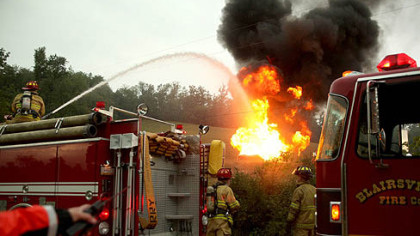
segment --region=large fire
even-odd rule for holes
[[[262,66],[255,72],[247,73],[244,77],[242,84],[245,90],[254,94],[254,98],[250,100],[252,109],[252,113],[246,116],[247,122],[247,127],[240,127],[231,138],[231,145],[235,148],[240,151],[240,155],[257,155],[266,160],[277,158],[282,158],[282,155],[287,152],[296,152],[299,156],[301,152],[307,148],[310,142],[310,138],[311,132],[308,128],[306,121],[298,119],[296,115],[301,109],[308,110],[313,109],[312,101],[300,101],[303,93],[302,87],[297,86],[282,90],[280,84],[281,80],[278,76],[276,69],[271,66]],[[277,118],[277,122],[270,121],[268,113],[270,106],[268,97],[288,96],[287,94],[291,95],[293,101],[288,102],[288,107],[282,116]],[[286,134],[281,132],[278,122],[284,125],[300,127],[290,137],[286,137]],[[240,72],[247,72],[245,67]],[[264,95],[256,98],[255,94]],[[291,103],[293,106],[289,107]]]

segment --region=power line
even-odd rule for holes
[[[201,38],[197,39],[168,48],[145,54],[141,56],[146,56],[155,54],[161,52],[167,51],[187,45],[198,42],[206,40],[213,38],[217,36],[217,34],[213,34],[206,37]],[[420,5],[420,3],[418,3],[411,5],[402,7],[395,9],[389,11],[372,14],[372,16],[376,16],[384,14],[402,10],[409,8],[415,7]],[[258,25],[260,22],[256,22],[248,25],[241,26],[237,28],[231,30],[232,32],[248,28],[254,26]],[[262,41],[260,42],[255,42],[251,44],[253,45],[257,45],[265,42],[266,41]],[[301,10],[296,13],[299,13],[305,12],[310,10],[312,9],[310,9],[304,9],[306,10]],[[247,46],[240,46],[242,47],[237,47],[239,48],[243,48]]]
[[[159,53],[168,51],[188,45],[207,40],[213,38],[217,36],[218,35],[214,34],[205,37],[189,41],[185,43],[179,44],[172,47],[167,48],[159,50],[142,55],[141,56],[141,57],[153,55]],[[409,8],[416,7],[420,5],[420,3],[415,3],[415,4],[402,7],[395,9],[389,11],[372,14],[372,17],[380,15],[389,13],[403,10]],[[243,45],[232,49],[239,49],[243,48],[252,47],[263,44],[271,40],[271,39],[261,41],[253,42],[247,45]],[[258,22],[247,25],[241,26],[237,28],[231,30],[232,32],[244,29],[258,25],[261,22]],[[215,55],[223,53],[225,51],[219,51],[217,52],[211,53],[208,55]],[[306,10],[301,10],[296,13],[299,13],[305,12],[310,10],[312,9],[310,9],[304,9]],[[199,58],[189,58],[191,59],[184,60],[182,61],[196,60]],[[120,62],[122,63],[117,63],[113,65],[121,64],[124,62]]]
[[[393,12],[403,10],[409,8],[415,7],[420,5],[420,3],[416,3],[416,4],[408,6],[402,7],[388,11],[385,12],[377,13],[371,16],[376,16],[384,14]]]

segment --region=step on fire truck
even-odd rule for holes
[[[418,219],[420,218],[420,114],[420,70],[413,59],[404,54],[396,54],[385,57],[378,65],[379,73],[365,74],[353,72],[334,81],[331,86],[316,160],[316,203],[317,207],[316,230],[318,235],[419,235]]]
[[[99,213],[100,223],[89,231],[94,235],[137,235],[141,234],[152,235],[203,235],[205,231],[202,219],[205,208],[204,200],[208,181],[213,181],[208,170],[209,166],[217,169],[223,166],[224,145],[212,145],[223,143],[215,139],[211,144],[201,144],[201,136],[209,130],[208,126],[200,125],[198,135],[186,135],[181,127],[146,116],[147,106],[139,105],[137,113],[130,112],[112,106],[106,111],[103,104],[97,106],[91,114],[15,124],[0,124],[0,211],[11,210],[20,207],[29,207],[36,204],[54,206],[58,208],[67,208],[88,203],[92,204],[98,200],[102,200],[106,203]],[[170,131],[158,134],[144,131],[141,124],[144,119],[169,125]],[[112,120],[115,111],[131,114],[136,118],[121,120]],[[209,158],[214,161],[209,165]]]

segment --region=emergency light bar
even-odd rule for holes
[[[398,53],[400,54],[395,54],[386,56],[377,66],[378,71],[387,71],[396,69],[409,68],[413,68],[417,67],[416,61],[404,53]]]

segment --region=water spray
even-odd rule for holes
[[[212,58],[200,53],[190,52],[186,52],[184,53],[178,53],[170,54],[162,56],[155,58],[134,66],[116,74],[108,79],[90,88],[62,105],[46,115],[41,118],[45,119],[52,115],[56,113],[65,107],[76,101],[85,95],[91,92],[97,88],[109,83],[117,78],[126,74],[134,70],[145,66],[151,64],[158,62],[162,60],[167,60],[175,58],[184,57],[191,57],[201,59],[203,59],[228,74],[230,80],[234,76],[230,70],[225,65],[218,61]]]

